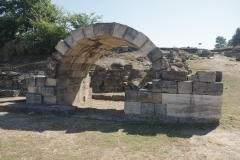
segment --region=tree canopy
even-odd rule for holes
[[[216,43],[215,48],[222,48],[226,46],[227,45],[226,40],[224,37],[220,36],[219,35],[216,39]]]

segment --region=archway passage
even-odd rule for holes
[[[42,94],[44,103],[59,104],[77,104],[88,99],[91,94],[91,90],[89,87],[89,79],[87,76],[90,70],[103,53],[116,47],[126,46],[130,46],[138,48],[142,50],[148,57],[152,61],[155,72],[169,68],[168,61],[164,58],[162,53],[159,48],[155,46],[153,42],[144,34],[128,26],[117,23],[99,23],[97,24],[89,25],[82,28],[79,28],[71,32],[70,36],[64,39],[59,41],[55,48],[58,52],[54,53],[52,57],[48,58],[47,69],[48,67],[47,78],[48,83],[53,80],[54,85],[51,86],[44,90],[51,90],[55,94],[47,95]]]

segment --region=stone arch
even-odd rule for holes
[[[47,69],[48,67],[47,76],[50,82],[51,78],[56,80],[55,91],[57,104],[75,104],[79,102],[79,97],[83,98],[82,94],[89,94],[87,92],[92,92],[85,89],[83,82],[89,81],[85,78],[92,67],[101,56],[105,52],[113,48],[123,46],[130,46],[138,48],[142,50],[148,57],[151,61],[156,72],[169,68],[169,65],[167,61],[164,57],[160,49],[154,45],[154,44],[147,36],[140,32],[128,26],[117,23],[96,23],[98,24],[89,25],[75,30],[71,32],[70,36],[64,39],[59,41],[55,48],[58,52],[54,53],[47,61]]]

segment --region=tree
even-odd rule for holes
[[[235,46],[240,45],[240,28],[237,28],[236,33],[233,35],[232,40],[232,44]]]
[[[215,48],[221,48],[226,46],[227,45],[226,40],[224,37],[220,36],[219,35],[216,39],[216,43],[217,43],[215,46]]]

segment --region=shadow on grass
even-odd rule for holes
[[[37,132],[52,131],[64,131],[68,134],[78,133],[90,131],[98,131],[104,133],[110,133],[117,132],[121,130],[128,135],[153,136],[155,136],[159,134],[163,134],[169,137],[173,137],[186,138],[192,137],[194,135],[205,135],[213,130],[218,127],[219,123],[211,124],[168,124],[164,123],[142,122],[133,122],[97,120],[75,117],[63,117],[51,116],[37,115],[33,115],[18,113],[0,113],[0,128],[6,130],[10,130],[33,131]],[[116,113],[121,111],[115,110]]]

